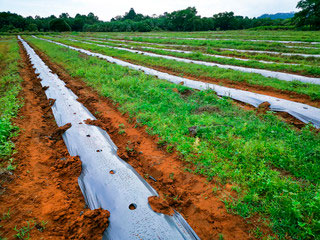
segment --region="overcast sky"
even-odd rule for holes
[[[137,13],[141,13],[145,15],[160,14],[177,10],[183,9],[190,6],[195,6],[199,15],[208,17],[220,12],[229,11],[233,11],[237,15],[256,17],[266,13],[272,13],[296,11],[295,7],[297,4],[298,0],[0,0],[0,12],[7,11],[13,12],[25,16],[33,16],[38,15],[45,17],[53,14],[57,16],[65,11],[74,17],[76,13],[85,14],[92,12],[98,16],[100,20],[108,20],[117,15],[122,15],[132,7],[134,8]]]

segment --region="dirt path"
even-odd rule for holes
[[[164,212],[171,212],[169,205],[181,213],[201,239],[217,239],[221,236],[225,239],[255,239],[252,230],[259,226],[266,234],[271,231],[262,224],[262,220],[257,217],[247,219],[252,223],[247,223],[243,218],[228,213],[221,199],[229,195],[235,195],[230,185],[224,186],[217,184],[214,180],[210,182],[204,177],[190,173],[185,169],[191,169],[192,165],[186,163],[179,159],[177,153],[169,154],[157,145],[158,139],[148,135],[143,127],[136,127],[136,121],[120,113],[110,99],[101,96],[95,91],[89,87],[80,79],[70,77],[66,71],[61,66],[54,63],[44,54],[31,44],[43,61],[60,77],[75,94],[79,96],[78,100],[84,104],[95,116],[99,120],[90,123],[99,126],[106,130],[118,148],[118,152],[119,156],[133,166],[158,192],[161,198],[161,201],[150,199],[151,206],[156,210]],[[119,130],[125,131],[119,135]]]
[[[28,227],[19,233],[23,240],[29,235],[31,239],[101,239],[102,234],[108,223],[108,212],[100,209],[92,211],[87,209],[81,192],[78,186],[77,179],[81,172],[81,161],[76,157],[70,157],[68,153],[56,124],[50,107],[53,102],[46,99],[44,92],[33,70],[25,52],[20,43],[20,54],[22,59],[20,75],[23,79],[23,89],[19,96],[24,99],[24,104],[15,123],[21,131],[18,137],[14,139],[16,152],[13,156],[17,168],[12,176],[10,173],[0,174],[0,180],[7,180],[2,186],[0,197],[0,226],[0,236],[9,239],[17,239],[13,236],[18,233],[14,228]],[[82,220],[85,216],[86,221]]]

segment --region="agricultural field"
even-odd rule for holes
[[[139,223],[139,209],[143,209],[147,228],[159,233],[168,221],[173,227],[163,235],[183,239],[320,239],[320,32],[304,31],[218,31],[209,32],[88,33],[82,32],[42,35],[1,36],[0,41],[0,104],[0,168],[0,201],[5,203],[0,206],[0,239],[14,236],[21,239],[26,236],[47,239],[51,237],[71,239],[100,239],[117,233],[121,240],[128,238],[127,232],[118,226],[114,216],[119,214],[117,202],[130,205],[121,226]],[[111,176],[120,176],[113,184],[120,184],[125,190],[121,192],[109,182]],[[42,206],[35,196],[48,202],[48,206]],[[152,221],[157,221],[160,229],[154,230]],[[14,199],[19,194],[26,195],[21,199]],[[116,201],[109,201],[110,193]],[[89,222],[83,227],[84,218]],[[29,206],[27,212],[22,205]],[[48,175],[53,181],[46,181]],[[93,215],[89,209],[96,209]]]

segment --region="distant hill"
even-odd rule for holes
[[[269,18],[274,20],[275,19],[285,19],[292,18],[294,16],[294,12],[290,12],[288,13],[284,13],[268,14],[264,14],[257,18],[261,19],[265,18]]]

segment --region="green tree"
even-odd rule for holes
[[[71,31],[71,29],[69,25],[62,19],[55,19],[50,22],[50,30],[56,31],[58,32]]]
[[[137,14],[136,13],[134,9],[132,8],[131,8],[128,13],[125,14],[123,18],[124,20],[131,19],[129,20],[134,20]]]
[[[213,15],[213,19],[215,24],[215,28],[218,30],[229,30],[234,29],[235,17],[233,12],[222,12],[224,13],[220,13]]]
[[[26,29],[27,30],[33,32],[38,31],[38,28],[36,24],[32,23],[28,25]]]
[[[178,31],[190,31],[194,30],[193,28],[194,24],[193,23],[198,17],[196,16],[197,12],[196,8],[194,7],[189,7],[183,10],[175,11],[166,15],[169,30]]]
[[[297,8],[302,9],[301,11],[295,14],[294,18],[295,22],[296,20],[297,26],[308,26],[312,29],[320,29],[320,0],[300,0],[297,5]]]

